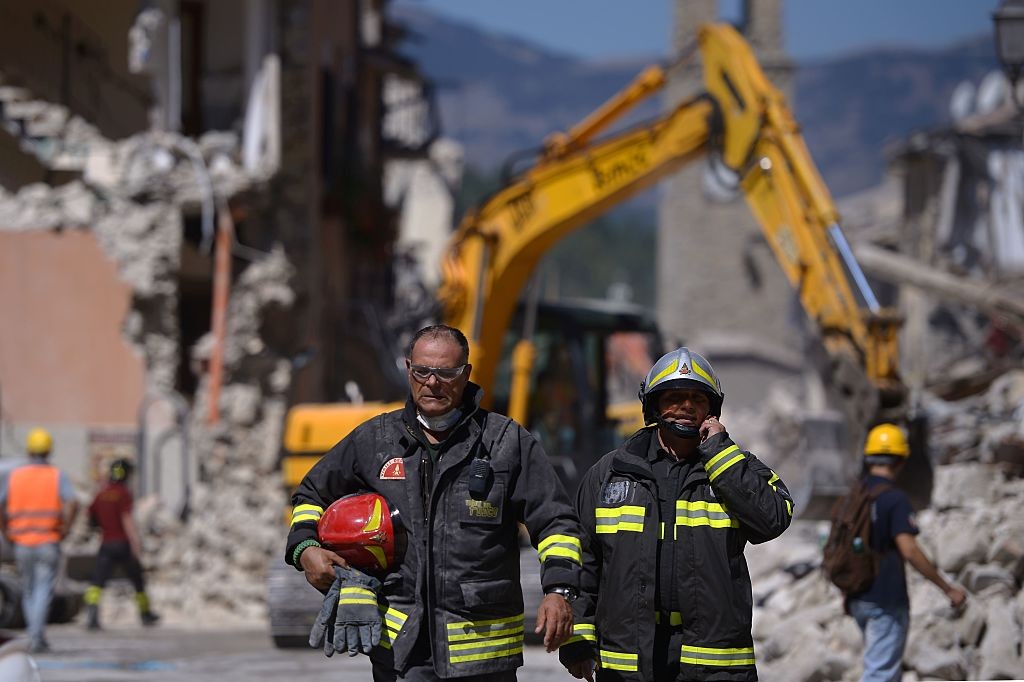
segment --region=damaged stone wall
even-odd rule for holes
[[[290,284],[294,270],[279,248],[260,261],[251,264],[242,272],[233,289],[229,311],[228,343],[225,349],[225,383],[220,400],[220,421],[211,427],[206,421],[210,385],[206,374],[191,413],[191,445],[196,454],[197,478],[190,505],[190,515],[185,523],[159,506],[150,509],[143,522],[149,563],[158,568],[153,581],[153,600],[173,620],[239,620],[250,623],[266,618],[264,577],[268,560],[278,560],[282,551],[283,516],[287,503],[277,462],[292,370],[291,361],[263,341],[264,327],[284,323],[296,297]],[[209,336],[196,346],[194,362],[206,362],[212,344]]]
[[[13,194],[0,190],[0,221],[7,230],[89,229],[132,292],[132,304],[121,331],[145,360],[147,394],[172,395],[176,385],[181,346],[178,293],[185,215],[203,216],[204,227],[213,227],[211,208],[231,197],[249,210],[245,233],[264,251],[235,244],[237,274],[230,293],[219,423],[206,423],[210,386],[207,364],[214,341],[208,334],[190,351],[199,382],[184,436],[191,454],[193,483],[187,511],[171,505],[158,491],[138,500],[137,514],[154,607],[172,621],[266,618],[264,575],[268,560],[280,558],[285,527],[283,517],[287,502],[277,463],[284,415],[291,387],[295,337],[308,333],[299,299],[311,289],[312,276],[297,277],[293,262],[308,262],[312,246],[309,226],[315,213],[310,178],[315,162],[309,132],[310,108],[304,36],[309,34],[308,3],[290,3],[280,9],[284,24],[282,115],[284,141],[283,170],[272,178],[249,175],[241,168],[239,139],[234,133],[211,132],[196,140],[154,131],[113,142],[76,117],[71,124],[53,129],[54,147],[74,149],[81,158],[79,179],[57,187],[36,183]],[[103,600],[101,617],[107,624],[134,618],[133,601],[114,597]],[[67,544],[70,554],[92,554],[98,539],[86,529],[84,517]],[[128,589],[114,582],[112,593]]]
[[[21,147],[48,168],[56,167],[77,178],[62,186],[30,185],[13,194],[0,190],[0,223],[6,229],[89,229],[132,290],[132,305],[122,332],[144,359],[147,395],[185,405],[174,393],[182,377],[181,358],[186,357],[198,382],[179,439],[189,453],[187,507],[153,487],[149,473],[136,508],[154,607],[172,622],[205,623],[232,620],[249,623],[267,616],[265,579],[268,562],[282,561],[287,501],[278,461],[285,411],[293,402],[323,400],[336,349],[330,335],[354,265],[365,260],[349,234],[354,226],[325,215],[324,163],[379,153],[376,125],[367,105],[366,119],[338,117],[331,122],[336,128],[353,127],[359,149],[339,145],[346,129],[325,134],[323,75],[310,65],[327,53],[337,56],[334,97],[358,95],[368,105],[376,94],[359,74],[348,71],[360,46],[354,21],[362,13],[382,12],[381,5],[296,0],[273,4],[273,42],[280,69],[280,163],[246,172],[239,136],[232,132],[207,132],[197,139],[154,130],[113,142],[85,121],[44,102],[33,102],[31,119],[18,123]],[[217,424],[207,423],[211,392],[209,362],[216,342],[209,333],[193,345],[181,328],[184,301],[183,268],[208,269],[217,214],[227,208],[236,222],[233,264]],[[113,597],[103,599],[101,618],[112,625],[135,620],[131,600]],[[82,522],[67,546],[72,553],[94,553],[97,541]],[[360,216],[380,201],[370,183],[351,208]],[[187,233],[194,221],[202,226],[202,245]],[[128,588],[116,582],[109,589],[115,594]],[[368,214],[365,229],[380,228]],[[35,98],[26,88],[17,97]]]
[[[6,230],[90,229],[108,258],[117,265],[120,276],[133,289],[133,306],[124,327],[125,336],[142,350],[150,383],[156,387],[173,388],[177,359],[176,289],[173,277],[178,267],[181,233],[181,213],[173,204],[160,201],[143,204],[126,197],[104,196],[78,180],[56,188],[40,184],[28,186],[15,195],[0,189],[0,215]]]
[[[165,509],[155,506],[145,518],[149,563],[155,568],[152,597],[172,622],[266,622],[266,574],[268,561],[282,561],[288,499],[278,463],[285,412],[296,392],[293,360],[300,345],[316,333],[318,301],[317,284],[323,268],[315,254],[317,241],[315,171],[317,154],[309,131],[311,98],[308,77],[310,14],[308,3],[291,3],[280,8],[282,88],[281,96],[282,146],[281,168],[269,182],[244,195],[246,234],[259,241],[249,246],[269,249],[264,255],[250,248],[242,249],[248,261],[231,286],[224,352],[224,382],[219,401],[219,423],[207,424],[210,393],[209,374],[203,370],[192,408],[189,435],[197,472],[190,516],[184,522]],[[208,334],[192,350],[192,361],[202,367],[209,359],[214,339]]]

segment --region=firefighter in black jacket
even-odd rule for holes
[[[506,417],[478,408],[482,390],[469,381],[468,344],[462,332],[442,324],[419,330],[406,353],[411,397],[404,409],[384,414],[363,423],[322,458],[303,480],[292,498],[294,509],[286,553],[286,561],[305,573],[309,583],[326,592],[335,579],[334,565],[346,565],[341,556],[319,545],[316,522],[334,499],[359,491],[379,492],[398,510],[409,539],[402,564],[389,569],[376,596],[383,623],[380,642],[363,643],[359,648],[370,653],[374,680],[434,680],[455,677],[471,680],[516,680],[516,668],[522,665],[524,611],[519,569],[518,524],[524,523],[539,554],[544,597],[538,610],[535,632],[544,632],[544,645],[552,652],[572,633],[571,599],[577,594],[581,564],[580,527],[570,501],[539,444],[525,429]],[[346,586],[342,582],[336,627],[343,620]],[[372,581],[362,581],[354,591],[373,590]]]
[[[560,659],[574,677],[592,680],[596,662],[598,680],[738,680],[757,680],[751,629],[752,606],[751,585],[743,551],[746,542],[761,543],[779,536],[790,524],[794,507],[785,485],[771,469],[733,443],[719,419],[724,395],[712,366],[701,356],[683,347],[664,355],[649,371],[639,393],[647,426],[597,463],[586,474],[577,495],[577,507],[585,532],[584,568],[579,599],[574,602],[574,636],[561,648]]]

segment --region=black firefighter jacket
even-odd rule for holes
[[[381,644],[372,650],[371,659],[400,672],[405,669],[421,627],[429,628],[435,672],[446,678],[512,670],[522,665],[524,610],[520,580],[518,523],[525,524],[542,563],[541,578],[544,589],[558,585],[578,587],[581,560],[580,527],[571,503],[540,445],[528,431],[507,417],[478,408],[480,388],[470,382],[465,392],[463,419],[443,444],[437,464],[430,458],[410,400],[404,409],[380,415],[362,424],[327,453],[306,476],[292,497],[293,517],[285,560],[291,563],[292,551],[303,540],[316,537],[316,522],[329,504],[345,494],[368,491],[379,493],[397,507],[410,538],[403,563],[384,578],[379,598],[383,621]],[[470,462],[479,455],[488,456],[491,472],[484,494],[471,494],[469,484]]]
[[[585,532],[584,568],[580,598],[574,603],[574,634],[559,652],[565,664],[591,657],[600,661],[601,680],[654,680],[653,653],[655,634],[658,542],[676,542],[678,613],[658,615],[659,621],[670,619],[683,630],[679,680],[757,680],[751,631],[752,599],[750,579],[743,553],[746,542],[759,543],[778,537],[790,524],[793,508],[789,492],[777,475],[751,454],[739,449],[725,432],[711,436],[698,447],[701,466],[691,469],[675,504],[675,518],[661,518],[658,489],[647,454],[657,430],[653,426],[637,432],[617,450],[605,455],[584,477],[577,495],[577,507]]]

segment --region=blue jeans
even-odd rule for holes
[[[862,682],[898,682],[902,677],[902,661],[909,629],[909,608],[905,606],[884,606],[870,602],[853,599],[849,601],[849,610],[863,633],[864,639],[863,673]]]
[[[33,645],[39,646],[45,642],[45,628],[57,578],[60,556],[59,543],[48,543],[32,546],[14,545],[14,554],[23,585],[22,608],[27,627],[27,631]]]

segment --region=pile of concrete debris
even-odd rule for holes
[[[208,395],[207,373],[191,412],[194,421],[189,427],[192,451],[198,459],[197,479],[186,518],[153,496],[139,500],[136,511],[153,604],[167,623],[209,628],[225,623],[251,625],[267,622],[266,577],[268,561],[283,561],[288,498],[280,480],[278,456],[293,365],[267,344],[260,329],[281,323],[274,316],[293,305],[294,291],[289,285],[292,269],[279,249],[243,271],[235,285],[230,305],[225,364],[226,383],[220,396],[220,420],[214,427],[206,423]],[[111,625],[133,624],[137,619],[127,583],[113,582],[101,604],[101,621]],[[193,362],[206,362],[213,342],[208,335],[193,347]]]
[[[942,593],[908,566],[911,607],[911,632],[904,662],[906,680],[929,679],[947,680],[1020,678],[1024,670],[1021,648],[1024,641],[1024,591],[1020,590],[1024,573],[1024,480],[1021,465],[1024,460],[1024,371],[1014,369],[999,376],[984,393],[952,402],[929,399],[933,455],[938,460],[931,508],[918,513],[919,543],[945,574],[969,591],[967,606],[955,613]],[[858,680],[861,676],[862,637],[852,618],[843,615],[841,594],[819,573],[820,548],[828,531],[828,522],[799,521],[780,539],[749,551],[755,598],[754,633],[761,680],[774,681]]]

